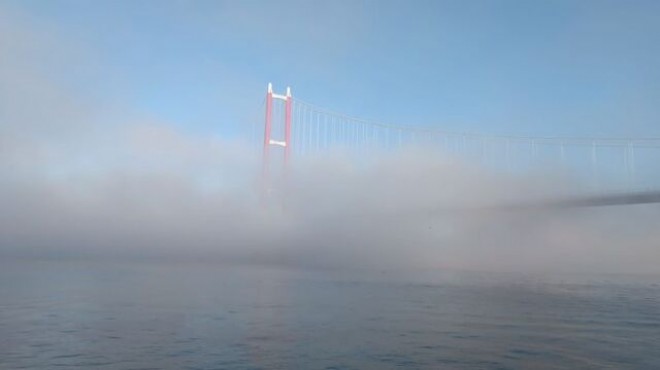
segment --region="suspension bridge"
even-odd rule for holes
[[[633,199],[630,203],[660,202],[660,150],[660,137],[543,137],[451,132],[435,127],[416,127],[371,121],[336,112],[294,97],[289,87],[281,95],[275,92],[269,83],[265,100],[265,121],[262,139],[263,163],[263,175],[265,183],[270,182],[277,167],[287,173],[292,159],[338,152],[350,153],[357,158],[375,153],[416,148],[423,148],[430,153],[436,152],[465,163],[511,174],[550,171],[557,173],[568,174],[580,184],[574,195],[589,196],[581,201],[600,205],[628,203],[627,199]]]

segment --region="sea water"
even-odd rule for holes
[[[434,271],[397,273],[381,271],[368,272],[255,266],[232,266],[210,263],[67,261],[2,261],[0,272],[0,369],[96,368],[101,369],[573,369],[660,369],[660,277],[531,275]]]

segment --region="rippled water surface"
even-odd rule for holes
[[[0,368],[209,369],[545,369],[567,368],[660,369],[660,278],[604,277],[543,277],[460,273],[376,274],[255,268],[233,268],[209,264],[120,264],[116,263],[3,261],[0,270]]]

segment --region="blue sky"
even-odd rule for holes
[[[124,111],[156,119],[193,132],[232,136],[241,133],[250,120],[259,119],[265,85],[271,80],[280,92],[289,84],[298,98],[347,114],[397,124],[432,125],[446,130],[527,135],[660,136],[660,47],[660,3],[653,1],[400,1],[267,2],[245,1],[2,1],[0,9],[32,27],[37,34],[47,35],[52,50],[32,61],[68,90],[74,100],[84,101],[96,111],[119,115]],[[112,121],[99,112],[99,121]]]

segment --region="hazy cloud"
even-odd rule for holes
[[[125,257],[208,259],[233,263],[283,264],[307,268],[453,268],[539,271],[653,272],[660,255],[655,247],[658,236],[654,221],[659,216],[657,207],[606,208],[583,210],[562,209],[506,211],[476,208],[512,198],[512,193],[529,194],[530,183],[478,170],[433,153],[386,154],[370,163],[358,163],[337,157],[312,159],[298,164],[282,198],[271,199],[270,207],[259,204],[256,171],[239,174],[227,169],[241,166],[256,170],[245,151],[217,142],[205,150],[202,138],[194,145],[180,144],[194,140],[169,131],[166,138],[160,136],[128,145],[133,162],[96,174],[78,173],[61,182],[39,177],[2,184],[1,250],[3,254],[18,255]],[[548,184],[539,194],[552,194],[557,190]],[[222,186],[224,178],[232,184],[242,186]],[[158,153],[170,153],[157,161]],[[208,161],[213,152],[219,160]],[[223,146],[231,149],[223,153]]]

